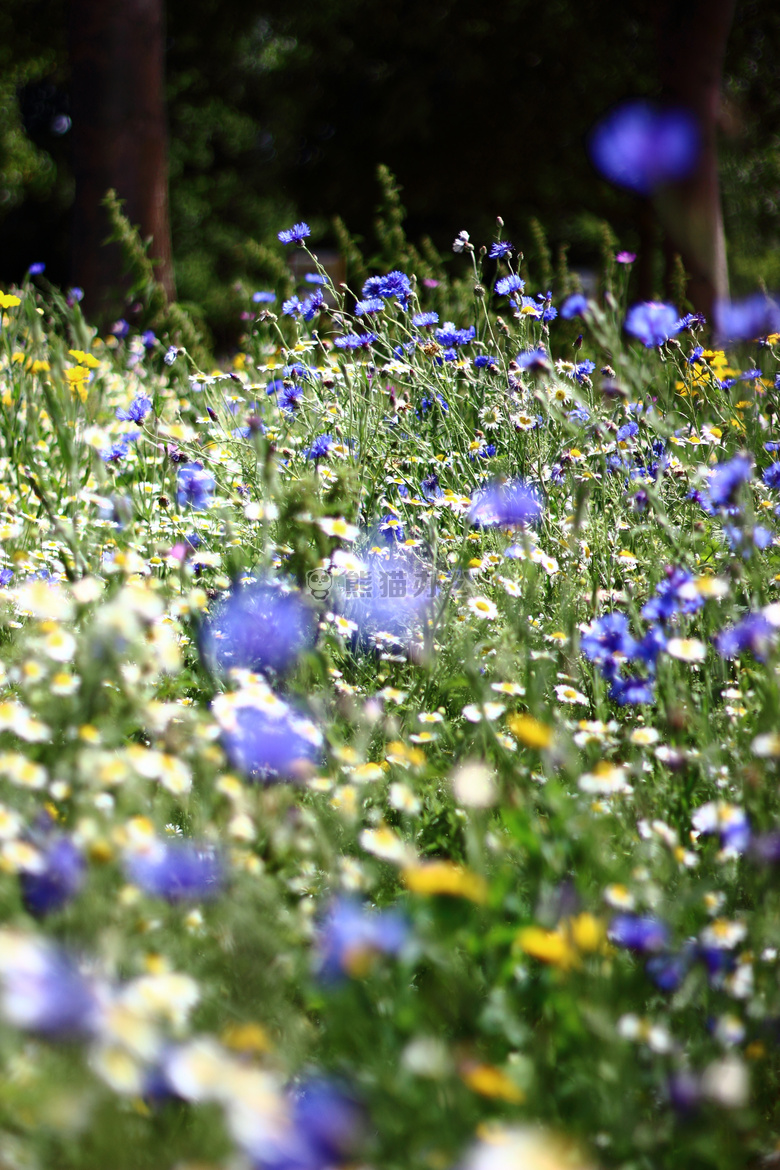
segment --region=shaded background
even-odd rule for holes
[[[659,230],[641,199],[612,188],[595,174],[584,146],[592,124],[615,102],[638,95],[657,96],[661,88],[656,31],[659,5],[640,0],[623,8],[602,2],[503,0],[482,7],[469,0],[389,0],[381,6],[358,0],[312,4],[310,0],[168,0],[164,41],[170,157],[170,212],[178,298],[201,305],[218,342],[229,344],[239,331],[237,281],[256,289],[274,275],[263,250],[280,228],[301,217],[311,223],[318,248],[336,244],[330,220],[338,214],[372,254],[378,163],[387,163],[403,188],[408,233],[414,241],[426,235],[453,261],[450,241],[464,227],[476,242],[489,241],[500,213],[515,244],[532,253],[531,217],[543,223],[554,252],[565,242],[574,267],[596,266],[606,219],[623,246],[650,254],[658,293],[664,290]],[[5,0],[0,17],[0,284],[20,279],[31,262],[44,261],[51,280],[64,285],[72,280],[71,230],[74,192],[71,66],[68,49],[68,4],[63,0]],[[780,11],[769,0],[739,0],[727,47],[720,114],[721,181],[733,291],[780,285]]]

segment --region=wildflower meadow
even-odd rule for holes
[[[586,296],[565,272],[553,291],[540,286],[499,219],[494,240],[455,239],[462,269],[454,280],[432,257],[374,271],[354,287],[332,283],[304,222],[279,233],[279,261],[305,256],[298,288],[247,290],[242,351],[214,365],[164,329],[96,331],[81,313],[78,290],[57,291],[38,273],[0,295],[0,610],[3,653],[0,704],[0,1165],[14,1169],[323,1170],[348,1166],[395,1170],[729,1170],[778,1164],[780,1094],[780,689],[780,308],[766,295],[718,305],[712,323],[671,303],[634,303],[627,294],[634,257],[608,240],[599,288]]]

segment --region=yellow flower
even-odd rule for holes
[[[20,298],[11,294],[7,294],[0,292],[0,308],[4,309],[17,306],[21,303]]]
[[[426,895],[439,894],[465,898],[479,904],[483,903],[487,900],[488,888],[484,878],[470,870],[449,861],[434,861],[405,868],[402,872],[403,882],[411,892]]]
[[[482,1064],[467,1065],[461,1072],[461,1077],[466,1086],[482,1096],[505,1101],[514,1104],[522,1104],[525,1099],[525,1094],[506,1073],[492,1065]]]
[[[525,746],[537,749],[544,749],[549,747],[552,741],[553,733],[552,728],[529,715],[523,714],[508,717],[507,722],[509,729],[515,737],[521,741]]]
[[[515,947],[531,957],[566,970],[579,964],[579,957],[576,949],[561,930],[550,931],[537,926],[527,926],[520,930],[515,940]]]
[[[68,350],[70,356],[72,356],[80,365],[92,368],[98,368],[100,364],[99,360],[93,355],[80,350]]]

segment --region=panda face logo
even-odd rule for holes
[[[306,578],[308,590],[316,600],[323,601],[327,598],[331,590],[332,584],[331,574],[328,570],[321,568],[317,568],[308,572]]]

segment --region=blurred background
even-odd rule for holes
[[[546,233],[553,274],[561,248],[584,279],[598,265],[607,221],[621,247],[642,253],[643,295],[663,295],[670,271],[659,220],[649,201],[606,183],[588,159],[590,128],[615,104],[632,97],[673,98],[675,82],[705,71],[704,86],[714,87],[720,186],[732,293],[780,284],[780,7],[772,0],[607,3],[603,0],[498,0],[481,5],[469,0],[384,0],[197,0],[4,0],[0,14],[0,285],[20,280],[32,263],[46,263],[46,277],[59,285],[85,284],[87,313],[104,316],[120,309],[90,256],[109,232],[99,209],[99,189],[108,176],[144,235],[154,234],[159,276],[180,302],[198,304],[218,345],[231,345],[239,336],[247,291],[273,286],[277,231],[302,218],[312,225],[315,250],[336,255],[345,245],[337,215],[370,258],[377,249],[372,229],[381,195],[376,166],[386,164],[402,189],[408,235],[424,252],[439,248],[447,265],[464,265],[451,251],[452,239],[465,228],[477,246],[494,238],[496,215],[504,216],[507,235],[531,257]]]

